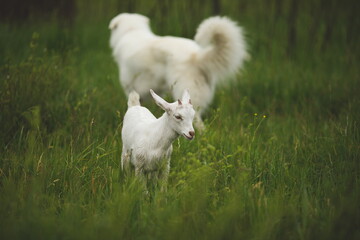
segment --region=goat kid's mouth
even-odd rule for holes
[[[191,140],[195,137],[193,136],[187,136],[187,135],[183,133],[183,136],[189,140]]]

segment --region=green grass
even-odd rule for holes
[[[130,8],[151,17],[153,29],[158,33],[192,37],[200,21],[212,14],[211,2],[202,7],[201,1],[162,1],[137,1],[131,6],[126,2],[95,3],[84,9],[88,2],[77,0],[78,14],[72,24],[68,25],[55,17],[46,21],[35,18],[25,23],[0,23],[0,30],[0,175],[0,239],[358,239],[360,235],[360,132],[359,35],[352,28],[360,21],[351,17],[351,7],[332,2],[323,10],[320,1],[307,1],[299,3],[296,24],[296,42],[288,45],[290,1],[272,1],[221,1],[221,14],[229,15],[245,26],[250,46],[252,58],[231,84],[218,89],[214,101],[205,117],[207,130],[190,142],[182,138],[175,141],[167,194],[155,191],[151,201],[144,196],[142,187],[134,178],[124,183],[120,177],[121,132],[122,118],[126,110],[126,100],[118,80],[118,71],[108,46],[109,33],[107,27],[109,20],[119,11]],[[150,101],[147,105],[158,117],[162,111]],[[326,30],[331,22],[331,34],[326,38]],[[277,2],[282,6],[278,13]]]

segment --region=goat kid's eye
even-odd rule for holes
[[[176,119],[181,120],[183,120],[182,116],[178,115],[174,115]]]

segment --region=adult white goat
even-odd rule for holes
[[[172,142],[180,135],[184,136],[186,139],[191,140],[195,137],[195,132],[192,123],[194,118],[195,112],[191,103],[189,92],[186,89],[183,94],[182,99],[172,103],[167,102],[150,89],[150,92],[157,105],[161,107],[165,112],[158,120],[147,108],[140,106],[139,95],[134,91],[129,94],[128,103],[128,109],[124,117],[122,132],[122,140],[123,144],[121,160],[121,167],[124,172],[129,173],[133,167],[135,170],[135,175],[139,177],[144,181],[148,178],[155,178],[160,181],[162,190],[166,185],[168,175],[170,168],[170,157],[173,149]]]
[[[216,87],[221,82],[225,83],[228,76],[234,74],[242,67],[245,60],[249,58],[246,41],[241,27],[235,22],[226,17],[211,17],[203,21],[198,28],[194,40],[184,38],[169,36],[164,37],[156,35],[151,31],[149,19],[145,16],[138,14],[121,13],[112,19],[109,25],[111,32],[110,43],[114,58],[120,68],[120,81],[126,95],[135,89],[143,99],[149,96],[148,92],[150,88],[161,94],[170,92],[174,100],[180,98],[184,90],[189,88],[196,111],[195,120],[195,126],[200,130],[204,128],[201,116],[213,100]]]

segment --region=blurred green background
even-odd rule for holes
[[[172,1],[168,0],[102,1],[69,0],[57,1],[31,0],[27,1],[15,0],[1,3],[0,14],[0,239],[7,239],[242,239],[360,239],[360,134],[359,130],[360,108],[359,1],[312,0],[250,0]],[[205,116],[206,131],[191,142],[181,139],[175,142],[167,194],[155,191],[151,200],[144,197],[142,187],[133,178],[124,183],[119,170],[122,118],[126,110],[126,100],[118,79],[118,69],[111,56],[108,25],[111,19],[120,12],[137,12],[150,17],[152,30],[158,35],[171,35],[192,38],[202,20],[213,15],[225,15],[237,21],[245,30],[252,58],[229,85],[218,88],[214,101]],[[145,105],[159,117],[162,111],[149,101]]]

